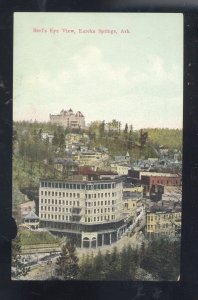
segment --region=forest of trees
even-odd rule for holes
[[[57,270],[58,278],[63,280],[68,279],[93,280],[113,280],[117,281],[128,280],[164,280],[177,281],[180,271],[180,241],[173,241],[162,239],[157,239],[150,241],[145,244],[143,243],[140,249],[134,249],[129,245],[124,247],[120,253],[115,246],[111,254],[108,250],[104,255],[99,250],[96,256],[92,254],[83,255],[80,263],[79,263],[73,246],[69,243],[63,246],[61,255],[57,260]]]

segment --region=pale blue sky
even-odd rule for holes
[[[58,114],[62,108],[82,111],[86,118],[86,123],[95,120],[103,120],[107,122],[115,118],[124,123],[131,123],[136,130],[142,127],[159,127],[182,128],[183,90],[183,14],[177,14],[97,13],[15,13],[14,20],[14,94],[13,101],[14,105],[13,116],[14,120],[28,120],[49,121],[49,113]],[[107,29],[116,30],[118,34],[99,34],[97,29]],[[95,29],[96,33],[79,34],[79,29]],[[74,29],[76,33],[64,33],[62,28]],[[34,33],[33,28],[47,30],[47,32]],[[121,34],[121,29],[128,29],[131,33]],[[50,28],[59,30],[57,34],[50,33]]]

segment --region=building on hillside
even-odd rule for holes
[[[123,206],[122,193],[123,185],[121,179],[105,179],[100,176],[96,179],[91,176],[80,176],[78,180],[76,175],[76,180],[61,181],[55,180],[41,180],[39,190],[39,208],[40,226],[46,228],[53,233],[71,238],[77,247],[88,248],[95,248],[100,246],[112,244],[118,240],[130,224],[127,223],[124,215]]]
[[[52,134],[50,134],[46,132],[42,132],[41,135],[41,139],[50,142],[48,143],[52,143],[52,141],[54,137],[54,135]]]
[[[180,235],[181,229],[181,207],[176,207],[175,209],[165,208],[166,207],[153,206],[147,211],[146,216],[146,234],[148,238],[159,237],[174,237]]]
[[[65,127],[65,128],[78,129],[84,129],[85,127],[85,118],[83,114],[79,111],[76,113],[75,114],[71,108],[67,111],[62,109],[60,113],[61,114],[54,115],[50,114],[50,122],[53,124],[59,125]]]
[[[31,211],[35,212],[36,208],[35,205],[35,201],[29,201],[25,202],[21,204],[20,205],[20,222],[23,222],[25,218]]]
[[[65,158],[60,158],[56,157],[58,158],[54,158],[53,162],[54,166],[55,169],[66,175],[71,175],[78,170],[78,164],[75,162],[70,158],[64,159]]]
[[[111,171],[113,172],[117,172],[120,176],[127,175],[128,175],[128,170],[129,172],[130,168],[128,165],[124,165],[115,163],[111,163]]]
[[[108,160],[109,158],[108,154],[99,152],[96,152],[89,150],[85,152],[80,152],[73,154],[73,159],[78,163],[82,166],[87,165],[94,166],[98,166]]]
[[[121,155],[117,156],[114,156],[114,161],[112,162],[117,163],[129,163],[130,161],[130,156],[128,152],[127,152],[125,156]]]

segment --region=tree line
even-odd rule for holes
[[[139,249],[133,249],[130,245],[124,246],[120,252],[118,250],[116,246],[111,253],[108,251],[104,254],[99,250],[96,256],[92,254],[83,255],[80,263],[75,251],[75,248],[69,241],[63,246],[61,256],[57,259],[56,266],[57,264],[56,272],[58,279],[67,280],[75,279],[82,280],[113,280],[118,281],[131,280],[145,280],[145,273],[152,280],[177,280],[180,272],[179,268],[180,266],[180,241],[172,241],[164,239],[157,239],[150,241],[146,244],[143,243]]]

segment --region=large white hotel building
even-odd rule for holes
[[[77,180],[69,180],[65,181],[55,180],[40,180],[39,197],[39,207],[40,227],[46,228],[53,233],[63,236],[67,236],[73,240],[77,247],[88,248],[93,248],[105,245],[108,245],[118,240],[126,229],[128,225],[125,219],[123,211],[123,202],[122,198],[123,190],[123,183],[119,178],[109,179],[99,176],[96,178],[88,178],[88,176],[82,176],[84,177]]]

